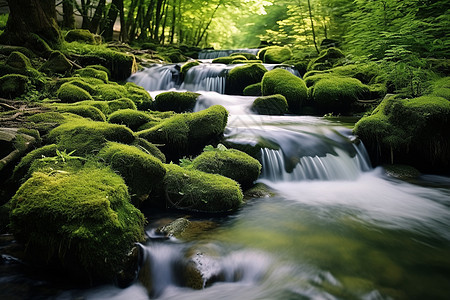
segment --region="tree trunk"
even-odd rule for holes
[[[114,25],[118,15],[119,15],[119,12],[123,11],[123,0],[112,0],[112,2],[109,10],[104,32],[103,35],[105,39],[105,40],[109,41],[113,39],[113,35]]]
[[[98,31],[100,22],[104,13],[106,3],[104,2],[107,0],[100,0],[94,13],[94,15],[91,21],[90,27],[90,31],[93,33],[97,33]]]
[[[73,0],[63,0],[63,4],[62,2],[63,8],[63,20],[62,27],[69,29],[74,29],[75,27],[74,9],[74,5]]]
[[[220,0],[212,14],[210,19],[206,26],[205,27],[201,34],[198,38],[196,43],[195,46],[198,46],[203,38],[210,25],[211,24],[215,14],[218,9],[223,2]]]
[[[159,41],[158,36],[159,29],[160,23],[162,17],[161,12],[161,10],[164,0],[157,0],[157,2],[155,16],[154,30],[153,37],[155,40]]]
[[[315,32],[313,19],[312,15],[312,11],[311,7],[310,0],[308,0],[308,6],[309,14],[311,25],[313,40],[315,48],[318,54],[320,52],[317,45]]]
[[[46,42],[50,46],[54,48],[59,48],[62,40],[61,33],[56,21],[55,0],[8,0],[10,12],[6,27],[4,33],[1,37],[0,42],[15,45],[24,45],[39,52],[43,45],[34,34],[38,36]],[[41,44],[36,46],[36,43]]]

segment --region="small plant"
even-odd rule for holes
[[[70,160],[81,160],[86,161],[87,159],[82,157],[76,156],[72,156],[72,155],[76,150],[70,151],[72,152],[67,153],[66,150],[60,151],[57,148],[56,151],[56,156],[52,157],[45,157],[45,156],[39,160],[46,161],[54,161],[55,163],[62,162],[64,163]]]

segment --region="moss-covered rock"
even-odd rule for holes
[[[132,145],[140,149],[144,152],[149,154],[159,159],[162,163],[166,163],[166,158],[164,154],[161,152],[157,146],[153,144],[142,138],[136,138],[134,142],[130,145]]]
[[[358,99],[366,99],[370,94],[369,88],[358,80],[353,78],[337,77],[319,80],[314,86],[312,94],[314,105],[320,112],[327,113],[340,113],[349,114],[351,107]]]
[[[19,52],[23,54],[27,57],[31,59],[36,57],[36,55],[30,50],[25,47],[8,45],[0,45],[0,54],[5,56],[9,56],[12,52]]]
[[[226,94],[242,95],[245,88],[250,85],[260,82],[267,70],[262,64],[245,64],[247,65],[238,66],[234,68],[227,74],[226,81]]]
[[[209,144],[213,144],[215,140],[222,136],[227,123],[228,113],[224,107],[217,105],[196,113],[179,114],[164,120],[151,128],[138,132],[137,135],[157,145],[161,145],[161,150],[170,160],[197,153],[205,146]]]
[[[245,56],[241,55],[234,55],[236,56],[231,56],[221,57],[213,59],[213,63],[231,64],[236,60],[247,60],[247,58]]]
[[[19,163],[15,166],[12,177],[14,181],[18,182],[24,179],[28,179],[27,174],[30,167],[33,161],[40,158],[54,156],[57,148],[56,144],[51,144],[36,149],[30,152],[21,159]]]
[[[230,57],[243,56],[248,60],[257,60],[258,58],[255,54],[244,52],[236,52],[231,54],[230,53]]]
[[[227,212],[233,211],[240,207],[242,203],[243,196],[239,186],[235,181],[221,175],[205,173],[197,170],[188,170],[173,164],[166,165],[167,172],[164,178],[164,188],[166,192],[166,199],[168,206],[184,210],[206,212],[212,213]]]
[[[12,99],[21,95],[26,91],[28,84],[28,77],[23,75],[17,74],[11,74],[0,77],[0,97]]]
[[[313,70],[325,70],[338,66],[339,64],[345,56],[340,49],[334,47],[330,47],[320,52],[319,56],[316,58],[312,59],[308,65],[308,71]]]
[[[141,212],[131,205],[127,188],[121,177],[108,168],[96,165],[85,167],[75,172],[62,172],[54,171],[50,173],[36,172],[21,186],[12,200],[12,206],[10,227],[16,239],[27,246],[25,251],[29,260],[39,265],[60,267],[82,279],[91,280],[112,280],[116,274],[124,267],[124,259],[135,243],[144,240],[144,217]]]
[[[156,96],[154,101],[153,108],[158,111],[173,111],[179,113],[192,111],[195,106],[197,99],[200,94],[192,92],[177,92],[171,91],[169,92],[165,92],[161,93]]]
[[[258,54],[259,58],[263,60],[265,63],[269,63],[278,64],[288,60],[292,58],[292,52],[290,48],[286,46],[283,47],[279,46],[269,46],[262,51]]]
[[[46,73],[50,75],[55,74],[64,74],[71,71],[72,69],[72,63],[59,51],[53,51],[50,56],[48,60],[39,68],[40,71]]]
[[[297,113],[301,110],[302,105],[307,99],[307,88],[305,82],[300,78],[294,75],[288,71],[284,69],[277,68],[270,71],[265,74],[262,80],[262,95],[265,96],[277,94],[281,94],[286,98],[288,105],[289,111],[293,113]]]
[[[243,93],[244,96],[261,96],[262,94],[262,87],[261,82],[257,82],[259,83],[251,84],[244,88]]]
[[[190,61],[186,63],[181,67],[180,72],[183,76],[193,67],[201,64],[200,63],[199,61]]]
[[[448,129],[450,124],[450,102],[444,98],[432,96],[426,96],[410,99],[398,99],[393,96],[385,98],[375,110],[368,116],[361,119],[355,126],[354,131],[364,143],[374,164],[388,163],[407,164],[426,172],[447,172],[450,168],[450,133]]]
[[[57,96],[61,101],[62,102],[68,103],[72,103],[85,100],[93,100],[92,96],[85,90],[84,89],[69,82],[62,84],[61,86],[58,90],[57,92]]]
[[[144,112],[131,109],[125,109],[116,111],[109,116],[108,122],[116,124],[122,124],[133,130],[135,130],[144,124],[155,119],[150,116]]]
[[[134,136],[132,131],[124,125],[111,124],[103,122],[95,122],[84,119],[82,120],[70,121],[57,127],[50,132],[48,137],[50,141],[56,143],[59,149],[70,151],[76,150],[76,155],[81,155],[96,154],[104,145],[108,141],[113,141],[128,144],[134,141]]]
[[[135,103],[137,108],[140,110],[147,110],[152,108],[152,104],[153,100],[149,93],[142,87],[130,82],[127,82],[124,86],[127,92],[127,98],[129,98]]]
[[[85,43],[90,44],[97,44],[96,40],[94,36],[89,30],[83,29],[75,29],[68,31],[65,36],[65,40],[68,42],[72,42],[76,41]]]
[[[109,109],[109,113],[115,112],[115,111],[123,109],[130,109],[135,110],[137,109],[136,105],[131,99],[127,98],[121,98],[119,99],[113,100],[107,101],[107,102]]]
[[[252,106],[252,110],[259,114],[264,115],[282,115],[287,113],[288,107],[287,101],[284,96],[279,94],[274,94],[276,95],[271,95],[267,96],[259,97],[253,102]]]
[[[51,106],[56,108],[58,112],[66,112],[74,114],[81,116],[85,118],[88,118],[94,121],[106,121],[106,118],[103,112],[98,108],[92,105],[82,103],[78,102],[79,103],[69,104],[65,104],[53,105]]]
[[[14,68],[18,69],[25,70],[32,67],[30,59],[22,53],[16,51],[11,53],[8,57],[6,61],[6,64]]]
[[[99,153],[98,156],[105,160],[109,165],[110,163],[112,169],[118,172],[124,179],[129,188],[131,193],[136,195],[137,201],[144,201],[153,189],[159,186],[166,172],[165,168],[159,159],[143,151],[137,147],[113,142],[109,142]]]
[[[107,72],[90,67],[86,67],[75,71],[74,74],[78,75],[82,77],[90,77],[102,80],[104,83],[108,83],[108,76]]]
[[[253,183],[259,177],[261,169],[261,165],[258,160],[241,151],[234,149],[226,149],[224,150],[215,148],[215,149],[209,151],[205,151],[194,159],[192,162],[192,168],[208,173],[218,174],[232,179],[236,181],[244,188],[250,187]]]
[[[126,89],[124,86],[112,84],[100,84],[102,85],[97,85],[96,88],[95,97],[98,99],[108,101],[123,98],[127,98],[128,94]]]
[[[62,113],[54,111],[46,112],[37,114],[27,117],[27,121],[33,122],[33,128],[35,128],[42,134],[40,135],[45,137],[48,132],[52,129],[66,122],[73,120],[79,120],[84,118],[75,114],[67,113]]]
[[[238,60],[234,60],[233,59],[232,64],[250,64],[257,63],[255,64],[260,64],[264,63],[260,60],[246,60],[236,59]]]

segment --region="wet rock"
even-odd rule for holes
[[[186,229],[190,226],[190,221],[184,218],[179,218],[166,225],[158,228],[156,231],[157,234],[161,234],[167,237],[177,237],[181,236]]]

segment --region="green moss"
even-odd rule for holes
[[[149,93],[142,87],[130,82],[127,82],[124,86],[127,92],[127,96],[126,97],[131,99],[136,105],[139,110],[147,110],[152,108],[152,104],[153,100]]]
[[[36,56],[33,52],[25,47],[16,46],[4,45],[0,45],[0,54],[7,56],[8,56],[13,52],[20,52],[26,56],[27,57],[31,59],[35,58]]]
[[[110,113],[122,109],[131,109],[136,110],[137,108],[135,104],[131,99],[127,98],[122,98],[114,100],[108,101],[107,100],[107,105],[108,103]]]
[[[446,98],[444,99],[450,100],[450,77],[444,77],[439,79],[432,82],[431,87],[431,95]]]
[[[103,122],[97,122],[86,120],[78,120],[65,123],[54,129],[49,133],[49,140],[57,144],[59,149],[64,149],[68,151],[76,150],[76,155],[83,155],[94,154],[103,147],[107,141],[113,141],[127,144],[133,142],[134,138],[133,133],[130,129],[122,125],[111,124]]]
[[[57,92],[57,96],[62,102],[71,103],[72,103],[85,100],[93,100],[92,96],[85,90],[82,88],[73,84],[68,82],[61,85]]]
[[[109,84],[104,84],[100,85],[96,85],[96,91],[95,96],[97,99],[106,100],[106,101],[118,99],[123,98],[128,98],[126,89],[124,86]]]
[[[30,136],[34,138],[35,138],[37,145],[39,145],[42,143],[42,139],[38,130],[37,129],[25,128],[19,128],[18,131],[18,133],[22,133]]]
[[[262,64],[247,64],[242,66],[238,66],[234,68],[227,74],[226,81],[226,94],[233,94],[242,95],[245,88],[249,85],[261,82],[262,79],[267,70]]]
[[[99,152],[98,156],[104,159],[106,163],[110,164],[112,169],[118,172],[124,179],[132,194],[136,194],[136,197],[141,201],[145,200],[153,189],[160,185],[166,171],[160,160],[150,154],[149,154],[134,146],[110,142]]]
[[[342,51],[337,48],[332,47],[322,51],[317,58],[312,59],[308,65],[308,71],[313,70],[324,70],[329,69],[338,65],[340,62],[345,56],[342,52]]]
[[[107,72],[93,68],[89,67],[87,67],[75,71],[74,74],[78,75],[82,77],[88,77],[95,78],[101,80],[105,83],[108,83],[108,76]]]
[[[304,77],[304,79],[305,83],[308,88],[313,86],[319,81],[323,79],[327,79],[341,77],[339,76],[334,76],[328,73],[323,73],[323,71],[311,71],[307,73],[306,73]]]
[[[57,148],[56,144],[51,144],[39,148],[34,150],[30,152],[22,158],[20,162],[15,166],[12,177],[14,181],[18,182],[28,178],[26,176],[31,165],[34,160],[39,159],[46,157],[54,156]]]
[[[314,86],[312,94],[314,104],[321,112],[328,113],[349,113],[352,105],[359,99],[365,99],[370,93],[369,88],[358,80],[353,78],[349,78],[335,77],[336,78],[323,79],[317,82]]]
[[[32,68],[31,62],[29,58],[22,53],[16,51],[11,53],[8,57],[6,61],[6,64],[14,68],[19,69],[25,70],[28,68]]]
[[[166,163],[166,158],[164,154],[160,151],[158,147],[153,144],[142,138],[136,138],[132,145],[138,148],[144,152],[149,154],[159,159],[162,163]]]
[[[109,116],[108,122],[116,124],[122,124],[128,127],[133,130],[135,130],[144,124],[153,120],[154,120],[152,117],[144,112],[130,109],[120,110],[116,111]]]
[[[51,75],[56,73],[59,74],[64,74],[71,71],[72,69],[72,63],[59,51],[53,51],[50,56],[48,60],[38,69],[43,72]]]
[[[107,73],[109,79],[111,77],[111,73],[109,69],[101,65],[89,65],[85,67],[87,68],[91,68],[97,70],[102,71],[106,73]]]
[[[0,97],[7,98],[11,98],[11,99],[19,96],[25,93],[25,91],[28,85],[28,77],[23,75],[17,74],[9,74],[11,75],[7,75],[0,77]]]
[[[189,155],[200,151],[206,144],[212,144],[218,138],[222,136],[227,123],[228,113],[222,106],[216,105],[205,110],[195,113],[179,114],[162,121],[158,124],[149,129],[138,132],[137,135],[157,145],[162,145],[162,150],[169,159],[174,159]]]
[[[262,58],[260,55],[260,59],[262,59],[266,63],[272,63],[276,64],[281,63],[288,60],[292,58],[292,52],[290,48],[286,46],[283,47],[279,46],[271,46],[267,47]]]
[[[154,102],[153,107],[155,110],[162,111],[173,111],[178,113],[192,111],[195,106],[197,99],[200,94],[192,92],[175,92],[171,91],[169,92],[164,92],[157,95]]]
[[[232,179],[238,182],[243,187],[250,187],[253,183],[259,177],[261,169],[261,165],[258,160],[241,151],[234,149],[221,150],[219,149],[215,149],[212,151],[205,151],[193,160],[192,165],[193,168],[204,172],[218,174]]]
[[[247,60],[256,60],[258,59],[257,56],[251,53],[243,52],[236,52],[231,54],[230,53],[230,57],[240,56],[244,56]]]
[[[36,172],[21,186],[12,200],[11,222],[10,226],[16,239],[27,246],[26,251],[29,260],[42,264],[55,265],[59,266],[82,278],[89,278],[93,280],[112,280],[114,276],[124,265],[124,259],[135,243],[144,240],[144,216],[128,202],[130,198],[122,178],[109,169],[98,165],[84,167],[76,172],[53,172],[48,174],[40,172]]]
[[[394,97],[386,97],[374,111],[371,115],[363,118],[355,125],[354,131],[364,142],[372,158],[375,158],[375,163],[398,163],[411,165],[421,170],[436,172],[447,172],[450,166],[450,134],[448,130],[450,119],[450,102],[444,98],[431,96],[423,96],[415,99],[398,99]]]
[[[305,83],[303,80],[284,69],[277,68],[270,71],[265,74],[262,80],[262,95],[265,96],[277,94],[281,94],[286,98],[288,105],[289,111],[293,113],[297,113],[301,110],[302,105],[307,99],[307,88]]]
[[[96,44],[96,41],[93,34],[88,30],[84,29],[74,29],[69,31],[68,31],[66,35],[65,36],[65,40],[68,42],[72,42],[76,41],[85,43],[90,44]]]
[[[271,95],[267,96],[259,97],[253,102],[252,106],[252,110],[259,114],[264,115],[282,115],[287,113],[288,107],[287,101],[284,96],[279,94],[274,94],[276,95]]]
[[[212,62],[215,63],[227,64],[231,64],[236,60],[247,60],[245,56],[241,55],[234,55],[236,56],[231,56],[215,58]]]
[[[259,83],[251,84],[244,88],[243,93],[244,96],[261,96],[262,94],[262,87],[261,82],[257,82]]]
[[[243,196],[238,184],[234,181],[221,175],[210,174],[195,170],[188,170],[172,164],[166,165],[167,172],[164,181],[164,187],[166,191],[167,205],[180,209],[193,211],[210,212],[216,213],[221,212],[226,212],[236,210],[242,203]]]
[[[190,61],[186,63],[181,67],[180,73],[184,75],[190,70],[188,69],[190,69],[195,66],[200,65],[200,62],[196,61]]]
[[[60,112],[66,112],[74,114],[81,116],[85,118],[88,118],[94,121],[106,121],[106,118],[102,111],[98,108],[92,105],[85,104],[78,102],[79,103],[69,104],[65,104],[53,105],[53,107],[56,107],[57,111]]]

